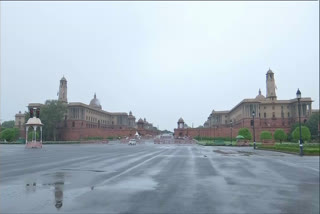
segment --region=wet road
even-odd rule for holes
[[[204,147],[196,145],[156,145],[148,144],[132,146],[115,144],[105,145],[44,145],[43,149],[26,149],[21,145],[0,145],[0,213],[137,213],[319,213],[319,157],[304,157],[267,151],[255,151],[251,148],[219,147]]]

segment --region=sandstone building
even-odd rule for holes
[[[61,133],[60,138],[64,140],[74,140],[85,139],[89,137],[104,137],[102,138],[113,137],[134,136],[137,130],[142,135],[154,135],[158,133],[158,130],[150,123],[141,119],[136,124],[136,119],[130,110],[129,114],[125,112],[110,112],[103,110],[99,100],[95,93],[89,104],[78,102],[68,102],[67,91],[67,81],[64,76],[60,81],[58,96],[58,100],[66,104],[67,106],[67,112],[64,117],[64,122],[60,125]],[[16,127],[24,128],[20,125],[25,123],[24,116],[20,111],[16,116]],[[30,103],[27,108],[37,108],[42,106],[44,104],[38,103]]]
[[[231,125],[234,130],[233,133],[233,138],[238,134],[237,130],[240,128],[246,127],[251,129],[252,112],[255,112],[254,122],[256,131],[256,139],[259,139],[261,131],[270,131],[273,133],[275,129],[282,128],[288,133],[292,124],[298,121],[298,102],[297,98],[286,100],[277,100],[275,78],[273,71],[269,69],[266,74],[266,96],[262,95],[260,88],[258,94],[255,98],[244,99],[230,110],[222,111],[212,111],[204,123],[203,128],[199,128],[191,129],[193,128],[184,129],[182,123],[185,123],[181,117],[178,122],[178,127],[175,131],[175,136],[195,136],[226,137],[230,137],[231,133],[230,131]],[[300,99],[301,107],[301,121],[305,123],[312,112],[312,101],[310,97],[304,97]]]

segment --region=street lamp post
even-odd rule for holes
[[[299,89],[298,90],[296,94],[298,102],[298,107],[299,123],[299,142],[300,152],[300,156],[303,156],[303,143],[301,135],[301,123],[300,108],[301,106],[300,105],[301,93]]]
[[[256,149],[256,145],[255,136],[255,128],[254,123],[255,111],[253,110],[252,114],[253,118],[252,123],[253,127],[253,131],[254,145],[254,149]]]
[[[232,122],[233,123],[231,119],[230,123],[231,131],[231,147],[232,145],[232,127],[233,129],[232,124],[233,126]]]

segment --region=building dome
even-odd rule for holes
[[[178,123],[184,123],[184,121],[181,117],[178,121]]]
[[[140,118],[138,121],[138,123],[144,123],[142,119]]]
[[[273,75],[273,71],[269,68],[269,71],[268,69],[267,74],[272,73]]]
[[[132,112],[130,110],[128,117],[129,118],[135,118],[132,114]]]
[[[257,95],[255,99],[261,101],[266,99],[265,96],[264,97],[261,93],[261,91],[259,88],[259,94]]]
[[[67,81],[65,77],[63,76],[60,81]]]
[[[94,94],[94,98],[91,100],[89,105],[92,107],[99,109],[102,109],[102,107],[99,100],[96,98],[96,94]]]

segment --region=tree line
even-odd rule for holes
[[[39,117],[42,123],[44,124],[43,129],[43,141],[52,141],[60,140],[61,128],[64,117],[67,112],[67,105],[57,100],[47,100],[44,105],[40,106],[40,113]],[[14,127],[14,120],[10,121],[6,121],[1,124],[0,140],[5,140],[10,142],[15,141],[20,137],[25,139],[25,136],[19,136],[19,129]],[[30,117],[30,113],[25,111],[25,121],[27,122]],[[29,128],[28,139],[29,141],[31,138],[33,129]],[[39,137],[39,130],[37,130],[37,140]]]

